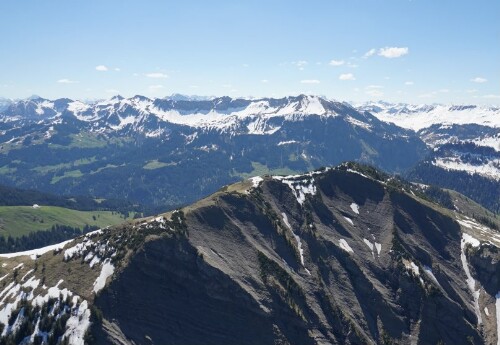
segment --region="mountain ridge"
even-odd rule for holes
[[[0,294],[8,297],[1,302],[4,314],[7,301],[14,302],[22,295],[16,290],[17,285],[35,286],[27,294],[34,297],[24,306],[40,302],[43,311],[45,291],[34,282],[43,278],[50,291],[64,295],[56,300],[56,315],[68,315],[71,322],[56,330],[48,318],[43,329],[76,343],[89,338],[98,344],[154,343],[229,344],[407,344],[410,341],[421,344],[442,342],[444,345],[473,341],[475,344],[496,344],[499,325],[494,321],[495,295],[500,289],[498,273],[500,234],[457,212],[446,209],[419,197],[422,186],[401,183],[373,169],[350,164],[295,176],[263,176],[224,187],[215,194],[182,209],[148,219],[105,230],[77,239],[52,253],[53,247],[34,262],[46,268],[44,274],[39,269],[28,273],[34,263],[31,259],[16,256],[1,260],[9,271],[23,263],[26,267],[19,268],[17,284],[14,279]],[[10,304],[9,311],[18,316],[19,305]],[[26,321],[13,316],[13,326]],[[36,323],[37,311],[30,310]]]

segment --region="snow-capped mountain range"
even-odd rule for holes
[[[160,121],[195,127],[203,127],[223,129],[233,127],[239,120],[251,118],[269,119],[273,117],[285,117],[289,120],[299,120],[307,115],[328,116],[337,116],[352,106],[344,102],[332,101],[322,97],[307,95],[302,95],[277,99],[271,98],[252,99],[221,97],[188,96],[179,94],[173,94],[164,98],[149,98],[139,95],[129,98],[115,96],[110,99],[92,102],[64,99],[50,100],[35,96],[22,100],[15,100],[0,98],[0,116],[3,122],[32,117],[36,119],[54,118],[65,113],[71,113],[81,121],[92,122],[106,119],[110,119],[110,128],[121,129],[131,124],[142,122],[145,116],[156,116]],[[500,108],[474,105],[417,105],[379,101],[359,104],[353,103],[352,107],[361,112],[369,112],[382,121],[392,123],[400,127],[418,131],[436,125],[463,125],[474,124],[494,128],[500,128]],[[370,126],[367,122],[362,126]],[[114,119],[113,114],[117,115]]]
[[[280,118],[289,121],[300,121],[307,116],[334,117],[340,114],[347,114],[346,121],[368,129],[373,119],[362,116],[348,104],[330,101],[317,97],[304,95],[279,99],[266,98],[253,100],[222,97],[204,100],[197,98],[191,99],[174,95],[173,97],[152,99],[142,96],[127,98],[116,96],[111,99],[90,104],[85,102],[66,99],[48,100],[40,98],[23,100],[14,102],[0,113],[0,121],[11,122],[30,120],[38,122],[46,120],[57,121],[62,117],[72,116],[82,122],[91,123],[90,131],[117,131],[128,129],[143,133],[147,136],[160,136],[163,132],[161,124],[167,123],[205,129],[225,131],[232,130],[237,133],[260,134],[272,134],[280,128],[271,122],[273,118]],[[159,125],[150,131],[148,124]]]
[[[443,105],[439,104],[427,105],[426,104],[416,105],[400,103],[390,103],[379,101],[353,105],[359,110],[367,111],[377,116],[380,120],[393,123],[401,127],[418,131],[436,124],[447,125],[458,124],[456,125],[476,124],[496,128],[500,128],[500,108],[495,107],[472,105]]]
[[[38,188],[59,193],[93,193],[102,187],[99,196],[114,192],[108,182],[111,171],[115,174],[132,174],[143,183],[141,173],[157,173],[156,169],[175,170],[180,174],[192,173],[193,164],[203,166],[198,177],[205,180],[207,167],[220,170],[211,172],[220,180],[209,182],[210,189],[234,181],[238,176],[273,170],[302,171],[352,160],[369,163],[391,172],[403,173],[421,161],[448,171],[463,171],[496,180],[500,180],[500,109],[494,107],[391,104],[383,102],[351,104],[308,95],[290,97],[250,99],[223,97],[208,98],[174,95],[164,98],[150,98],[138,95],[130,98],[116,96],[110,99],[89,102],[67,99],[50,100],[35,96],[24,100],[6,100],[0,114],[0,182],[26,188]],[[62,148],[80,151],[61,157]],[[46,159],[43,163],[33,158],[43,151]],[[191,201],[205,193],[200,189],[194,197],[179,202]],[[95,182],[101,175],[105,175],[100,188]],[[128,194],[110,195],[128,199]],[[151,191],[158,188],[155,181]],[[159,179],[158,173],[150,178]],[[172,184],[171,191],[178,187]]]

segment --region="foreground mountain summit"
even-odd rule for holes
[[[9,344],[49,343],[144,344],[492,344],[498,343],[500,328],[500,234],[468,216],[477,205],[455,193],[451,211],[432,202],[422,193],[425,187],[403,183],[369,168],[346,164],[334,169],[326,169],[302,175],[257,177],[225,188],[211,196],[185,208],[158,217],[99,231],[60,245],[0,259],[1,266],[0,319],[2,342]],[[482,221],[494,228],[499,224],[486,216]]]

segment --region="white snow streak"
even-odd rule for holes
[[[466,281],[467,285],[473,296],[474,300],[474,307],[476,315],[478,320],[478,324],[482,324],[482,318],[479,306],[480,289],[475,290],[475,281],[472,276],[469,269],[465,252],[466,244],[470,244],[474,247],[480,246],[480,241],[467,234],[463,232],[461,243],[461,259],[463,268],[467,278]]]
[[[254,188],[258,187],[261,181],[262,183],[263,179],[263,178],[259,176],[256,176],[249,179],[251,181]]]
[[[285,224],[288,228],[289,228],[293,235],[297,243],[298,251],[299,251],[300,259],[302,265],[309,274],[310,274],[310,271],[305,268],[304,259],[304,251],[302,247],[302,242],[300,238],[293,230],[288,220],[287,216],[283,211],[282,213],[283,220]]]
[[[99,276],[94,283],[94,286],[93,290],[96,294],[97,293],[105,286],[107,278],[111,276],[114,272],[114,265],[112,264],[111,263],[109,259],[106,259],[102,267],[101,272]]]
[[[346,241],[345,239],[340,239],[339,241],[339,245],[344,251],[348,252],[353,253],[353,251],[352,249]]]

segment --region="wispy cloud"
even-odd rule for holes
[[[331,60],[329,63],[330,66],[340,66],[345,64],[345,61],[343,60]]]
[[[292,65],[293,65],[299,68],[299,70],[304,70],[305,66],[309,65],[307,64],[309,63],[305,60],[301,60],[293,62],[292,61]]]
[[[414,82],[412,81],[406,81],[404,84],[404,85],[409,86],[415,85],[414,84]]]
[[[265,79],[263,79],[262,78],[261,83],[269,83],[269,80]]]
[[[376,51],[376,49],[374,48],[372,48],[363,55],[363,59],[364,57],[365,59],[370,57],[374,55],[375,55]]]
[[[379,49],[378,54],[380,56],[388,58],[398,58],[402,56],[406,55],[410,52],[409,51],[408,47],[386,47]]]
[[[486,79],[482,77],[476,77],[474,78],[473,78],[469,81],[476,83],[483,83],[487,82],[487,79]]]
[[[482,97],[482,98],[489,99],[500,99],[500,95],[492,94],[488,94],[483,96]]]
[[[300,83],[305,84],[319,84],[320,82],[319,80],[315,79],[308,79],[304,80],[301,80]]]
[[[57,80],[57,83],[66,84],[75,84],[80,82],[78,81],[72,80],[65,78]]]
[[[355,76],[351,73],[346,73],[344,74],[340,74],[339,76],[339,80],[346,81],[351,81],[355,80]]]
[[[104,65],[99,65],[94,68],[98,71],[104,71],[102,72],[108,71],[108,67]]]
[[[150,73],[146,73],[145,76],[149,78],[160,79],[164,79],[168,78],[168,75],[164,73],[160,72],[154,72]]]

